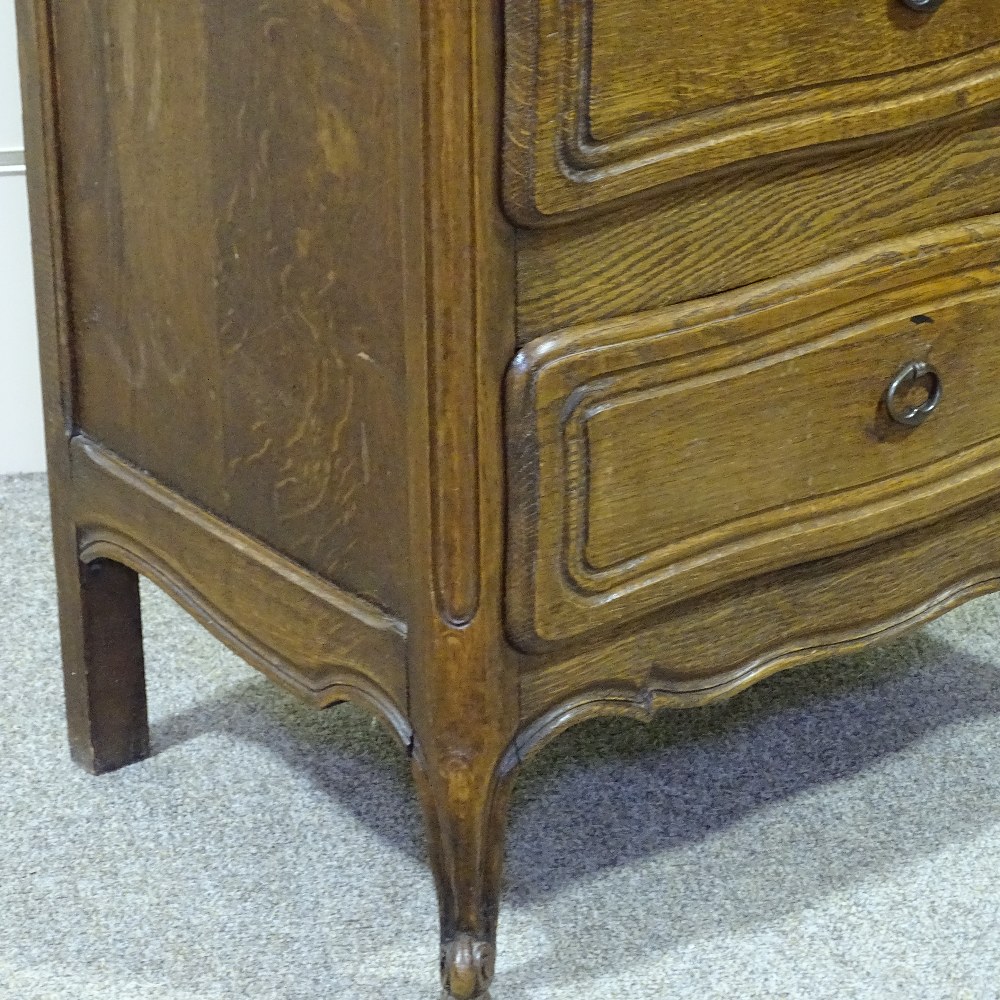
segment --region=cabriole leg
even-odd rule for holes
[[[484,996],[494,975],[497,924],[502,877],[505,830],[511,783],[509,778],[498,782],[468,766],[431,774],[415,757],[413,769],[426,820],[430,858],[438,894],[441,930],[441,974],[445,995],[459,1000]]]

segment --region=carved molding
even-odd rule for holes
[[[80,557],[85,562],[103,558],[123,563],[155,582],[237,654],[318,708],[346,699],[360,703],[380,717],[406,747],[412,738],[405,714],[405,625],[369,603],[330,584],[200,508],[91,440],[77,435],[71,449]]]
[[[877,643],[887,641],[937,618],[971,599],[1000,590],[1000,566],[981,572],[900,613],[887,616],[875,626],[815,640],[811,643],[779,644],[714,677],[707,683],[677,682],[657,675],[653,662],[634,663],[634,671],[643,677],[637,684],[597,682],[587,690],[533,692],[531,678],[526,679],[527,701],[541,711],[523,726],[504,756],[501,773],[508,774],[556,737],[578,723],[597,717],[629,717],[648,724],[661,710],[699,707],[725,700],[777,672],[833,656],[851,654]]]
[[[786,550],[785,558],[811,554],[810,545],[824,549],[824,532],[856,529],[859,539],[871,538],[872,526],[890,517],[893,527],[901,530],[929,513],[935,515],[989,492],[1000,480],[1000,433],[977,445],[950,453],[923,466],[824,494],[819,512],[814,498],[797,500],[737,518],[724,519],[695,534],[669,539],[666,543],[610,565],[596,563],[587,552],[587,520],[594,464],[588,446],[588,423],[612,406],[628,407],[631,396],[656,395],[669,402],[669,396],[709,382],[721,385],[837,344],[846,338],[836,335],[793,345],[778,353],[761,357],[735,368],[673,379],[669,363],[647,367],[648,378],[659,383],[649,390],[628,388],[619,394],[605,382],[588,383],[574,393],[575,405],[563,425],[564,462],[569,474],[565,490],[567,542],[563,557],[566,583],[585,599],[594,594],[607,601],[712,563],[750,557],[759,550],[766,565],[774,560],[766,555],[776,544]],[[996,301],[1000,296],[1000,280],[995,284],[960,297],[930,301],[913,299],[912,307],[899,314],[871,313],[871,327],[893,321],[904,325],[913,312],[932,313],[958,302]],[[799,527],[795,543],[790,542],[783,530],[792,524]]]
[[[889,115],[916,123],[954,112],[956,94],[965,94],[965,106],[980,106],[1000,95],[1000,45],[995,45],[934,64],[907,68],[857,81],[809,86],[791,95],[769,95],[715,107],[638,129],[618,140],[602,143],[591,134],[587,121],[593,98],[591,61],[594,0],[579,3],[561,5],[562,29],[570,56],[560,95],[560,115],[567,176],[582,182],[593,179],[587,174],[603,169],[634,170],[647,165],[650,159],[684,161],[710,147],[722,148],[715,154],[721,166],[746,144],[762,152],[777,152],[791,147],[798,130],[809,128],[819,116],[832,114],[845,120],[840,139],[872,130],[856,120]],[[877,133],[885,127],[874,122]],[[679,164],[671,173],[683,170]]]
[[[435,2],[424,4],[426,82],[425,86],[426,282],[429,351],[430,451],[434,586],[439,615],[454,626],[471,622],[479,607],[481,554],[478,404],[479,328],[478,216],[475,144],[477,117],[476,3]],[[441,40],[457,40],[464,50],[458,58]]]
[[[511,479],[507,602],[512,635],[521,647],[532,651],[641,614],[739,578],[826,556],[914,527],[994,491],[1000,483],[1000,438],[967,423],[954,444],[924,434],[892,460],[863,437],[852,445],[858,464],[857,481],[845,479],[795,498],[762,489],[763,503],[692,529],[682,516],[649,523],[649,516],[625,512],[631,486],[606,485],[599,509],[592,504],[592,481],[604,466],[595,461],[589,425],[623,408],[600,445],[618,477],[633,454],[611,446],[634,427],[637,454],[647,454],[653,482],[667,459],[647,439],[674,440],[657,422],[683,425],[685,420],[706,420],[728,381],[750,378],[764,371],[785,391],[793,388],[797,366],[831,364],[823,359],[844,347],[860,352],[859,369],[877,370],[887,348],[882,328],[909,345],[912,314],[985,308],[976,343],[991,343],[984,325],[1000,302],[1000,276],[993,265],[1000,215],[884,244],[790,277],[652,314],[559,333],[527,345],[514,361],[508,380],[507,421],[511,467],[522,473]],[[686,477],[700,483],[705,500],[729,498],[725,484],[706,482],[711,472],[679,454],[667,494],[646,497],[666,506]],[[829,392],[812,400],[836,435],[838,406],[855,405]],[[779,442],[788,419],[780,409],[761,419]],[[820,435],[787,445],[802,450],[827,440]],[[875,420],[880,388],[871,392],[871,415]],[[670,399],[687,387],[695,387],[676,405]],[[765,458],[757,471],[765,480],[771,467]],[[824,460],[806,449],[801,462]],[[733,399],[755,398],[745,386]],[[861,434],[851,422],[843,433]]]
[[[514,775],[512,770],[502,770],[500,759],[483,754],[462,758],[454,755],[443,768],[441,760],[430,765],[419,741],[415,737],[411,755],[412,772],[426,820],[430,858],[440,904],[441,943],[440,966],[443,988],[449,997],[466,1000],[481,996],[493,977],[496,948],[496,935],[503,864],[506,821]]]
[[[532,0],[530,11],[517,13],[508,26],[508,70],[513,98],[508,104],[508,205],[513,216],[526,225],[543,223],[551,216],[579,210],[657,186],[760,157],[785,154],[821,143],[862,139],[892,130],[917,126],[986,105],[1000,98],[1000,45],[991,45],[946,59],[866,77],[821,83],[728,103],[635,128],[616,138],[601,142],[591,132],[593,0],[563,4],[555,0]]]
[[[344,701],[352,701],[376,714],[405,750],[409,748],[412,733],[406,718],[387,693],[368,677],[349,665],[333,665],[321,679],[313,679],[277,652],[232,621],[172,568],[165,565],[135,539],[106,528],[91,527],[81,533],[80,560],[85,563],[106,559],[128,566],[154,583],[171,597],[213,635],[244,660],[303,700],[319,707],[326,707]]]

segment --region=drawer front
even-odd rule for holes
[[[918,13],[899,0],[849,3],[814,0],[781,0],[749,7],[726,0],[529,0],[507,7],[506,195],[509,211],[520,223],[533,224],[663,184],[758,157],[786,153],[827,142],[854,140],[939,119],[1000,98],[1000,5],[991,0],[948,0],[934,13]]]
[[[511,492],[507,575],[509,631],[516,644],[529,651],[606,628],[723,584],[845,551],[929,521],[1000,488],[1000,215],[881,245],[789,278],[607,325],[574,329],[532,342],[515,358],[507,384],[507,425]],[[889,416],[885,390],[909,361],[934,365],[943,391],[939,405],[921,426],[909,426]],[[900,398],[904,410],[935,384],[929,376]]]

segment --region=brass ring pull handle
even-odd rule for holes
[[[916,11],[924,13],[929,13],[934,11],[943,4],[943,0],[900,0],[904,5]]]
[[[937,407],[942,397],[942,383],[938,371],[929,363],[918,361],[911,361],[898,371],[890,383],[885,394],[885,404],[890,417],[895,421],[906,426],[915,427],[923,423]],[[906,405],[905,399],[916,383],[921,380],[927,380],[927,399],[915,406]]]

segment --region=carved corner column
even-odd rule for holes
[[[421,208],[424,287],[412,300],[423,321],[408,353],[411,392],[411,528],[414,577],[409,639],[409,712],[414,725],[413,768],[425,813],[430,853],[440,903],[444,989],[461,1000],[483,994],[492,978],[503,853],[503,832],[513,770],[504,763],[518,724],[518,677],[510,665],[502,628],[503,472],[500,395],[504,368],[514,349],[513,262],[510,231],[500,212],[498,176],[501,8],[494,0],[457,4],[449,0],[431,0],[421,6],[423,91]]]

